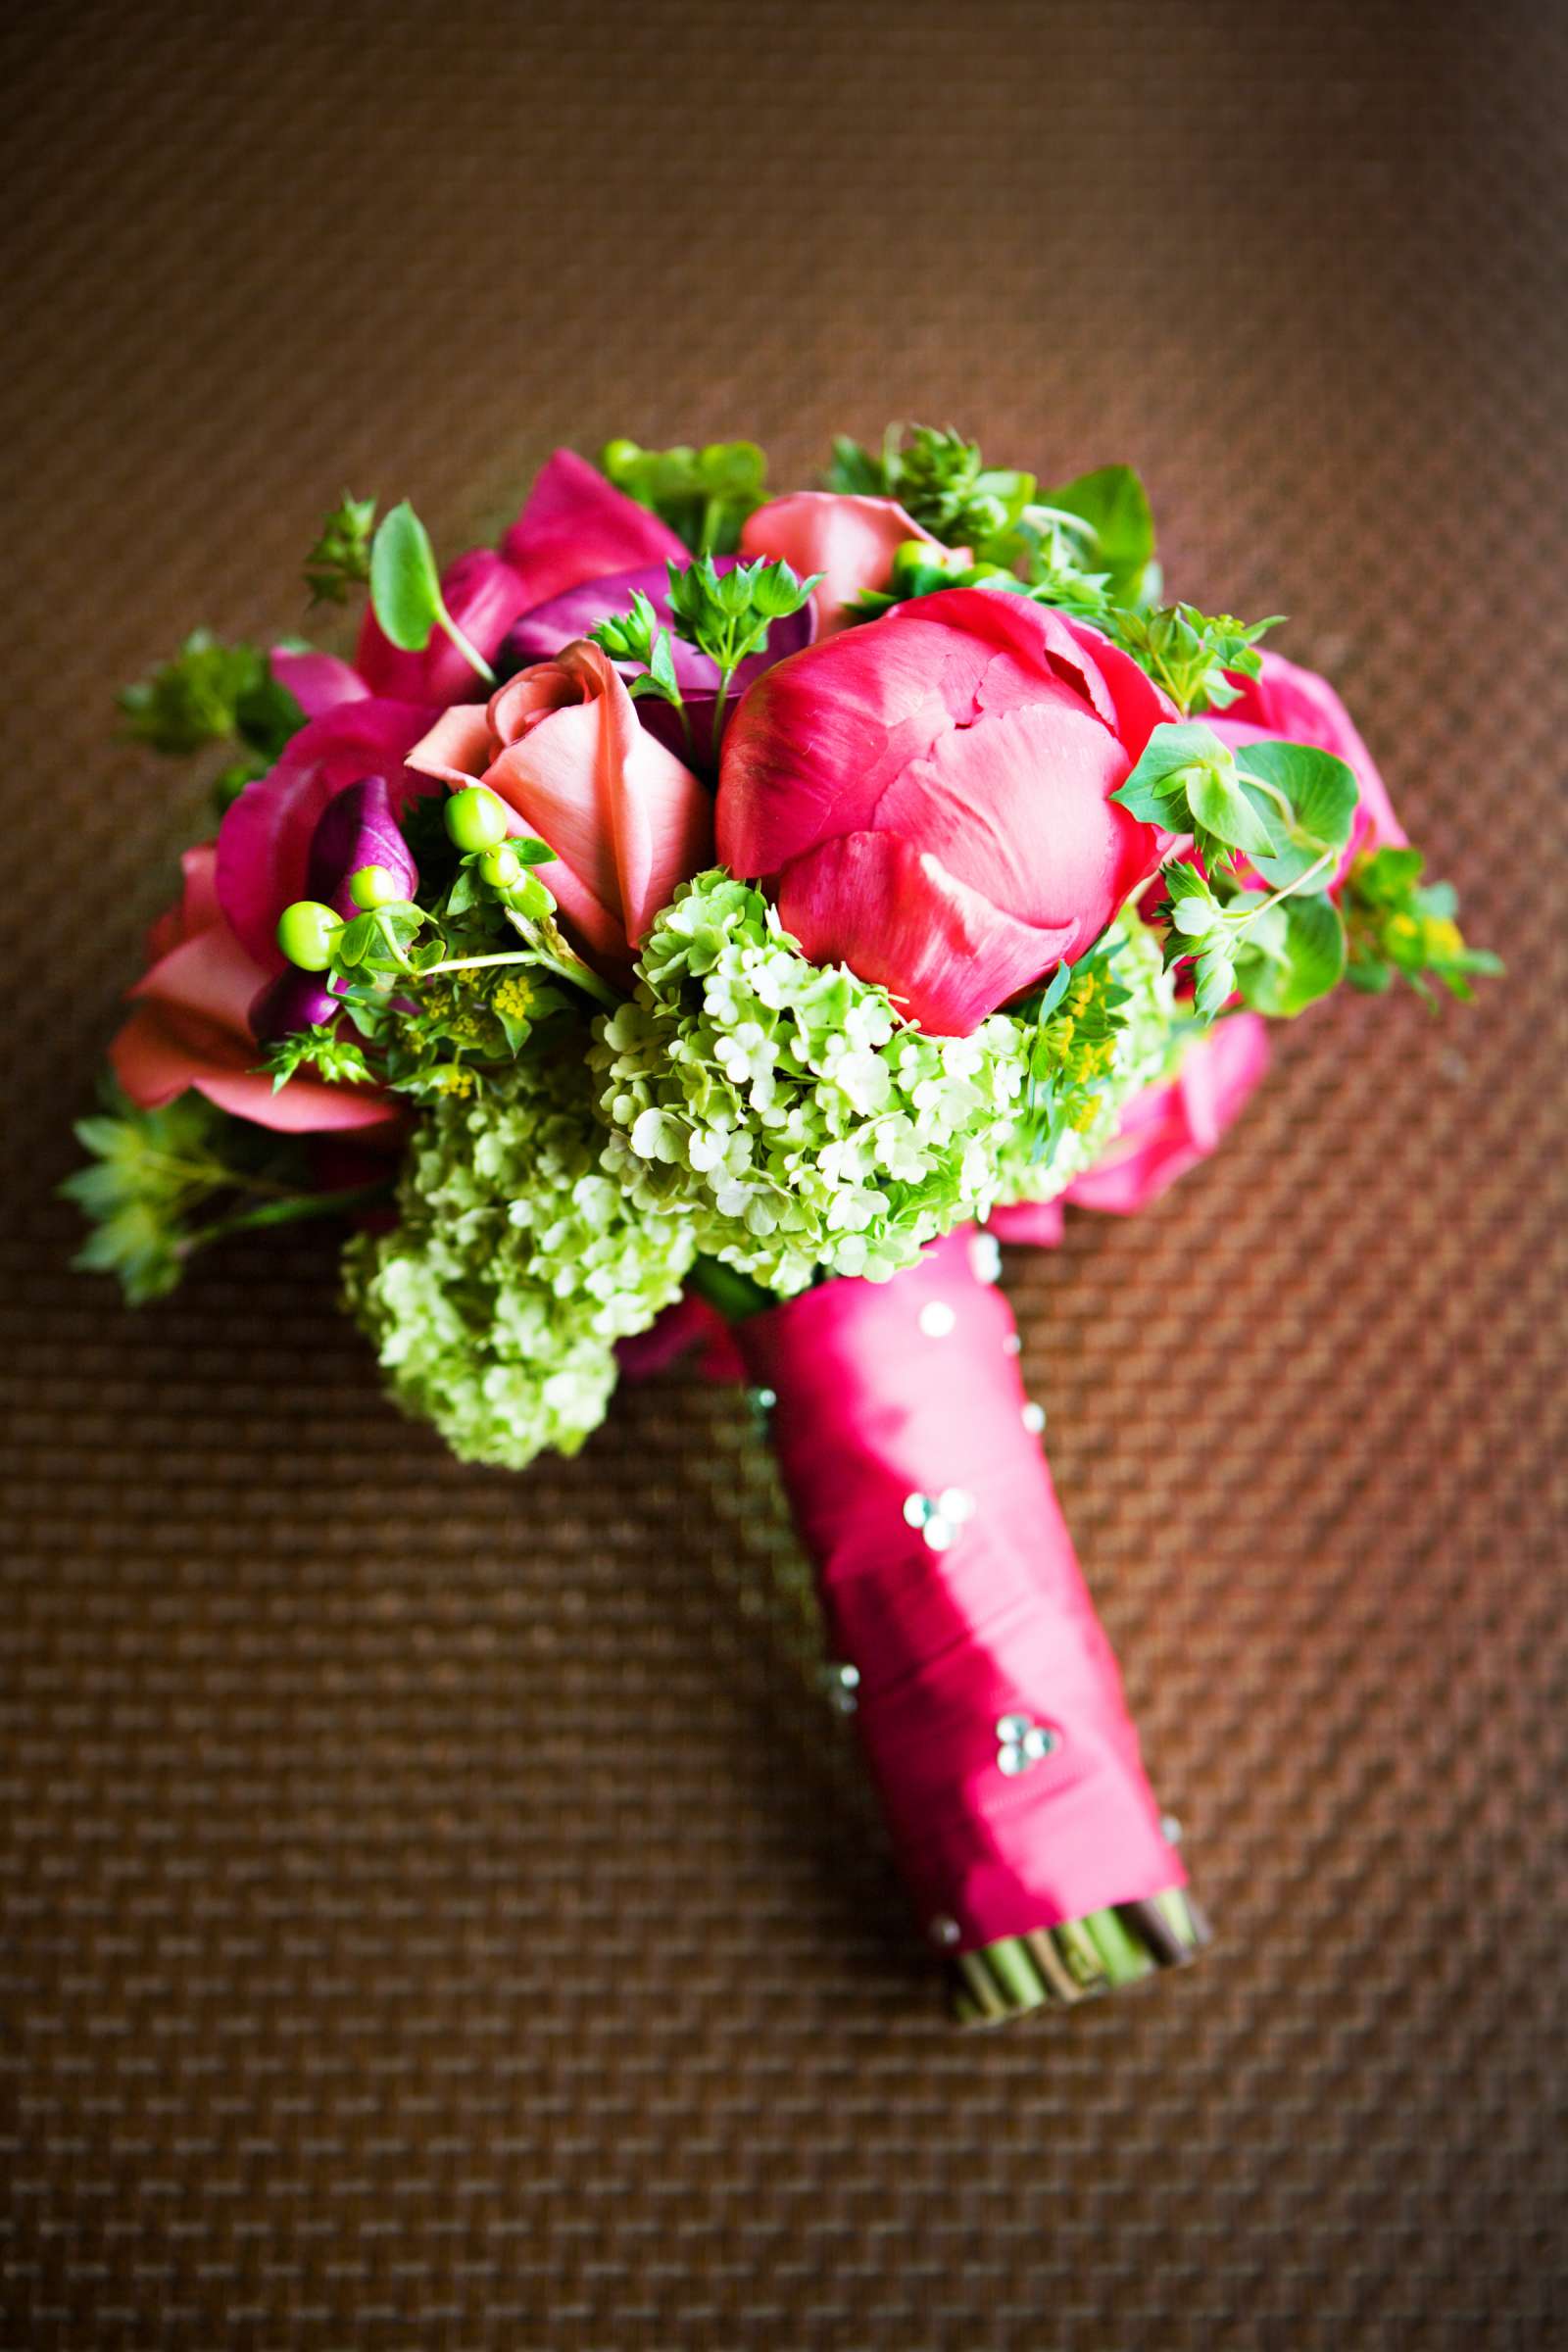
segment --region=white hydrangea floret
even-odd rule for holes
[[[605,1158],[642,1213],[689,1222],[701,1250],[742,1270],[778,1295],[791,1296],[824,1273],[883,1280],[913,1261],[924,1242],[993,1205],[1003,1151],[1012,1138],[1027,1077],[1026,1043],[1018,1022],[994,1014],[967,1038],[937,1038],[901,1019],[886,990],[807,961],[760,892],[715,869],[681,887],[643,943],[636,999],[601,1022],[592,1058],[610,1140]]]

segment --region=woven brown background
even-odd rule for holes
[[[5,32],[10,318],[0,427],[16,504],[6,536],[4,1446],[4,2346],[547,2352],[1152,2352],[1545,2346],[1568,2331],[1562,2242],[1563,1729],[1563,512],[1568,16],[1557,6],[818,4],[14,8]],[[946,2027],[843,1735],[808,1689],[787,1538],[738,1398],[675,1377],[628,1396],[580,1460],[516,1478],[463,1471],[382,1406],[361,1346],[331,1311],[326,1243],[233,1250],[138,1318],[65,1269],[74,1222],[51,1197],[140,935],[201,808],[201,781],[115,745],[109,697],[200,618],[234,635],[298,626],[297,557],[340,488],[413,494],[450,551],[503,517],[552,443],[759,434],[785,481],[896,412],[955,421],[1049,473],[1130,457],[1152,481],[1173,576],[1198,599],[1296,616],[1285,645],[1340,678],[1419,834],[1513,974],[1472,1014],[1347,1002],[1288,1037],[1273,1086],[1224,1155],[1136,1227],[1078,1221],[1063,1251],[1009,1263],[1065,1500],[1223,1944],[1196,1971],[1075,2016],[976,2039]]]

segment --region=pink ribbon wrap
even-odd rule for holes
[[[915,1266],[884,1284],[836,1279],[739,1324],[736,1332],[752,1381],[773,1395],[771,1436],[797,1526],[815,1565],[832,1654],[858,1669],[858,1722],[905,1877],[928,1935],[953,1950],[975,1949],[1186,1885],[1148,1784],[1113,1655],[1094,1611],[1021,1387],[1015,1323],[1004,1295],[983,1277],[985,1244],[967,1227],[929,1247]]]

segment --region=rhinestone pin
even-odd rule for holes
[[[946,1300],[932,1299],[922,1304],[917,1318],[920,1331],[926,1336],[939,1339],[950,1335],[956,1325],[956,1311]]]
[[[856,1712],[858,1703],[858,1694],[860,1678],[859,1669],[852,1663],[828,1663],[822,1670],[822,1678],[830,1703],[836,1711],[847,1715]]]
[[[1060,1744],[1060,1735],[1051,1727],[1037,1723],[1028,1714],[1009,1712],[997,1719],[995,1729],[998,1741],[998,1768],[1005,1777],[1016,1777],[1051,1755]]]
[[[920,1493],[912,1493],[905,1497],[902,1516],[907,1526],[920,1532],[927,1546],[936,1551],[944,1551],[952,1546],[961,1528],[974,1514],[977,1506],[974,1497],[964,1490],[949,1487],[937,1497]]]
[[[1002,1257],[1001,1247],[995,1235],[988,1232],[975,1234],[969,1245],[969,1260],[971,1269],[976,1279],[983,1284],[994,1285],[1000,1281],[1002,1272]]]

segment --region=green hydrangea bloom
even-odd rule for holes
[[[594,1118],[591,1079],[578,1042],[561,1053],[529,1056],[475,1098],[443,1100],[416,1123],[400,1177],[397,1230],[353,1241],[345,1255],[345,1302],[376,1347],[392,1395],[409,1414],[432,1421],[459,1457],[519,1468],[548,1446],[570,1454],[602,1420],[615,1381],[614,1340],[646,1327],[677,1295],[696,1248],[692,1230],[674,1215],[649,1219],[600,1163],[604,1138]]]
[[[965,1038],[933,1037],[901,1020],[886,990],[806,961],[760,892],[714,869],[683,887],[655,922],[642,950],[636,1000],[600,1023],[593,1060],[610,1140],[604,1160],[641,1212],[688,1220],[702,1249],[785,1297],[804,1289],[820,1271],[882,1281],[914,1261],[921,1245],[959,1222],[985,1215],[1010,1181],[1019,1198],[1028,1161],[1017,1133],[1037,1043],[1032,1024],[996,1013]]]

